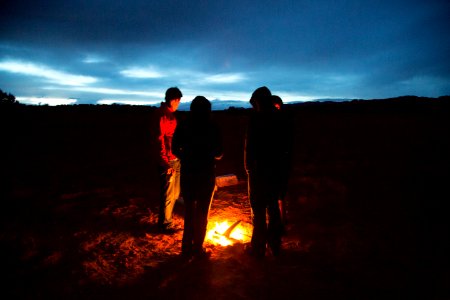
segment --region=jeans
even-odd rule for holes
[[[166,170],[161,171],[160,174],[161,189],[160,196],[160,205],[158,222],[159,226],[164,227],[170,227],[173,221],[172,219],[174,206],[180,194],[180,167],[181,165],[179,160],[174,160],[169,162],[170,167],[174,169],[174,173],[171,175],[167,175]]]

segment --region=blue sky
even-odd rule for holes
[[[163,99],[165,90],[171,86],[178,86],[184,94],[182,101],[190,101],[197,95],[203,95],[212,100],[248,100],[253,90],[262,85],[267,86],[287,102],[325,98],[373,99],[410,95],[434,97],[450,94],[450,20],[450,2],[429,0],[353,1],[296,0],[262,1],[231,0],[205,1],[147,1],[60,0],[38,1],[2,0],[0,24],[0,89],[14,94],[20,102],[57,104],[108,103],[157,104]]]

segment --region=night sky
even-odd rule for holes
[[[286,102],[333,98],[338,99],[372,99],[410,95],[436,97],[450,94],[450,1],[425,0],[356,1],[305,0],[251,1],[244,0],[186,1],[166,0],[162,1],[58,0],[37,1],[2,0],[0,13],[0,90],[14,94],[20,103],[62,104],[107,103],[155,104],[163,99],[165,90],[171,86],[178,86],[184,94],[182,101],[190,101],[197,95],[203,95],[212,100],[248,100],[254,89],[265,84]]]

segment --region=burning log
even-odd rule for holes
[[[238,226],[241,225],[241,220],[237,220],[239,221],[234,222],[230,227],[228,221],[224,221],[220,223],[216,222],[216,226],[212,229],[207,232],[206,240],[215,245],[228,246],[237,243],[244,243],[250,240],[251,234],[251,230],[242,226]]]
[[[241,221],[242,220],[239,220],[237,221],[230,226],[222,235],[227,238],[230,238],[230,235],[231,233],[237,226]]]

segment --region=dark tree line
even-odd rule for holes
[[[0,105],[16,105],[20,103],[16,100],[15,96],[10,93],[7,93],[0,89]]]

